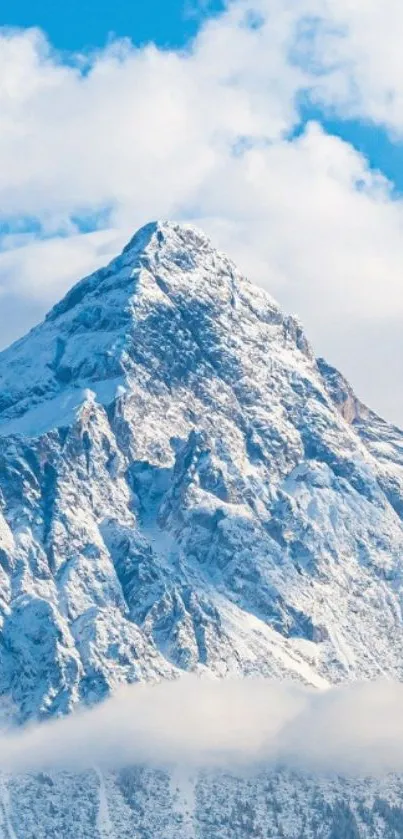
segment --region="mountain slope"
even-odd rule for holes
[[[322,360],[317,361],[298,321],[284,314],[264,291],[251,285],[204,235],[190,227],[157,222],[140,230],[117,259],[73,288],[37,328],[0,355],[0,608],[1,612],[0,693],[16,720],[69,711],[78,701],[97,702],[120,683],[165,677],[190,670],[292,677],[318,687],[350,678],[403,675],[401,593],[403,542],[403,434],[363,407],[341,375]]]
[[[403,531],[400,516],[402,494],[402,435],[362,409],[344,381],[323,362],[317,362],[298,322],[282,313],[265,292],[250,285],[204,236],[190,228],[157,223],[141,230],[112,264],[78,284],[29,335],[0,355],[0,452],[2,466],[3,684],[23,716],[66,708],[79,699],[98,699],[118,681],[157,676],[204,665],[220,673],[234,670],[296,675],[314,684],[360,675],[401,674],[402,628],[399,593]]]

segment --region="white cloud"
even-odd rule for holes
[[[2,214],[31,215],[45,219],[49,213],[72,213],[99,206],[112,205],[119,217],[137,207],[142,219],[158,209],[165,215],[181,207],[228,154],[235,139],[240,135],[252,138],[277,138],[291,124],[295,115],[293,97],[301,83],[302,73],[288,64],[277,31],[269,43],[249,28],[237,25],[238,12],[209,24],[190,53],[163,52],[151,46],[137,50],[123,41],[94,56],[86,72],[60,64],[49,51],[40,33],[32,31],[4,35],[0,43],[0,109],[2,114],[0,128],[0,205]],[[8,73],[1,73],[2,62]]]
[[[403,93],[398,21],[403,14],[395,0],[389,0],[380,7],[374,0],[303,0],[297,5],[289,0],[235,0],[225,14],[205,25],[191,50],[178,53],[117,43],[89,58],[76,57],[68,67],[51,49],[40,32],[3,32],[0,43],[0,215],[11,227],[21,218],[34,219],[51,238],[39,244],[32,234],[27,240],[2,238],[7,251],[0,255],[0,286],[5,317],[3,342],[19,332],[26,323],[53,302],[72,281],[108,259],[134,228],[153,218],[196,219],[241,265],[250,276],[267,287],[287,309],[299,312],[319,352],[345,367],[362,397],[395,420],[403,417],[403,395],[396,400],[397,381],[392,377],[387,392],[366,375],[366,366],[375,367],[380,357],[374,336],[391,335],[385,367],[391,370],[403,347],[397,324],[402,323],[403,201],[394,197],[390,183],[369,169],[366,161],[350,146],[313,124],[299,137],[291,134],[298,120],[297,98],[308,93],[346,113],[377,120],[398,132],[403,124]],[[76,217],[106,211],[109,227],[90,234],[79,234]],[[14,333],[9,324],[10,300],[16,309]],[[257,26],[246,25],[254,9]]]
[[[403,26],[403,7],[400,0],[385,0],[381,4],[375,0],[304,0],[306,48],[311,60],[321,72],[316,91],[319,100],[338,109],[345,115],[362,117],[384,125],[393,133],[403,137],[403,52],[401,46],[401,34]],[[270,7],[270,0],[262,0],[265,7]]]
[[[158,767],[177,765],[225,769],[240,772],[283,765],[303,771],[343,775],[374,776],[403,771],[403,728],[402,717],[403,685],[393,682],[357,684],[319,692],[291,684],[248,679],[216,681],[188,676],[176,682],[127,687],[101,706],[57,720],[0,735],[0,769],[13,773],[44,769],[62,769],[85,770],[95,765],[115,769],[137,763]]]
[[[21,295],[26,299],[52,299],[54,295],[63,292],[80,276],[100,267],[112,259],[125,243],[125,236],[116,231],[110,229],[84,234],[76,234],[67,238],[58,236],[38,241],[30,237],[16,248],[11,248],[0,253],[0,295],[10,293],[10,286],[14,295]]]

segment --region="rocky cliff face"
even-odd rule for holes
[[[0,355],[0,691],[18,721],[69,711],[77,702],[97,702],[122,682],[170,677],[183,671],[287,676],[317,687],[359,677],[402,676],[403,434],[364,408],[340,374],[315,356],[297,319],[284,315],[267,293],[251,285],[201,233],[190,227],[161,222],[140,229],[117,260],[76,285],[37,328]],[[111,800],[121,799],[112,831],[92,820],[88,833],[75,831],[63,816],[57,786],[73,788],[78,779],[51,780],[41,791],[58,799],[53,823],[42,816],[43,833],[28,832],[38,779],[11,782],[16,808],[27,813],[21,829],[5,803],[3,832],[6,837],[61,836],[227,837],[237,835],[223,816],[221,832],[214,832],[202,803],[209,781],[200,779],[197,820],[176,819],[170,782],[133,770],[112,781]],[[176,833],[133,821],[139,798],[159,783],[161,808],[166,795]],[[306,831],[243,832],[239,836],[317,837],[306,815]],[[254,818],[264,828],[270,796],[263,784]],[[85,780],[87,802],[96,789],[107,795],[98,780]],[[329,804],[329,830],[322,835],[333,839],[333,805]],[[287,798],[287,779],[272,801]],[[315,794],[337,802],[337,792],[325,793]],[[344,835],[382,836],[374,832]]]

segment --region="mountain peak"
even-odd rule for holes
[[[119,287],[126,298],[133,296],[140,289],[137,282],[139,270],[144,269],[156,274],[162,266],[171,266],[173,271],[193,272],[204,268],[203,283],[208,285],[209,275],[214,276],[216,265],[220,266],[220,275],[224,276],[236,272],[236,267],[228,257],[214,248],[209,238],[200,230],[188,224],[166,221],[152,221],[140,228],[132,237],[119,255],[114,258],[109,264],[76,283],[60,302],[55,305],[45,318],[48,322],[54,320],[82,303],[86,297],[105,297]]]
[[[220,375],[228,376],[240,347],[241,333],[251,328],[256,339],[269,330],[267,340],[274,336],[268,324],[287,333],[288,338],[306,351],[308,346],[300,328],[293,319],[285,318],[278,307],[265,291],[254,286],[239,273],[231,260],[213,247],[207,236],[192,226],[170,222],[152,222],[141,228],[124,249],[110,264],[78,282],[49,313],[42,324],[0,355],[0,423],[20,416],[66,391],[86,391],[90,388],[103,393],[102,401],[112,399],[109,383],[128,377],[142,378],[146,375],[159,378],[165,388],[173,375],[180,381],[196,370],[200,376],[208,369],[220,367]]]
[[[123,253],[146,250],[149,246],[157,249],[168,244],[185,247],[193,249],[214,249],[210,239],[202,230],[188,223],[165,220],[155,220],[146,224],[139,229],[135,233],[123,250]]]

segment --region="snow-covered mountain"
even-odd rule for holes
[[[360,677],[403,676],[402,570],[403,566],[403,432],[386,423],[361,404],[344,378],[323,359],[317,360],[297,319],[285,315],[265,291],[251,285],[199,230],[171,223],[152,223],[141,229],[111,264],[78,283],[35,330],[0,354],[0,693],[17,722],[69,711],[79,702],[98,702],[120,683],[171,677],[184,671],[288,677],[318,687]],[[373,786],[280,775],[244,780],[225,777],[171,778],[136,767],[114,776],[34,776],[4,780],[0,794],[0,831],[6,839],[107,837],[154,839],[208,839],[251,836],[293,839],[403,836],[402,783],[397,779]]]

